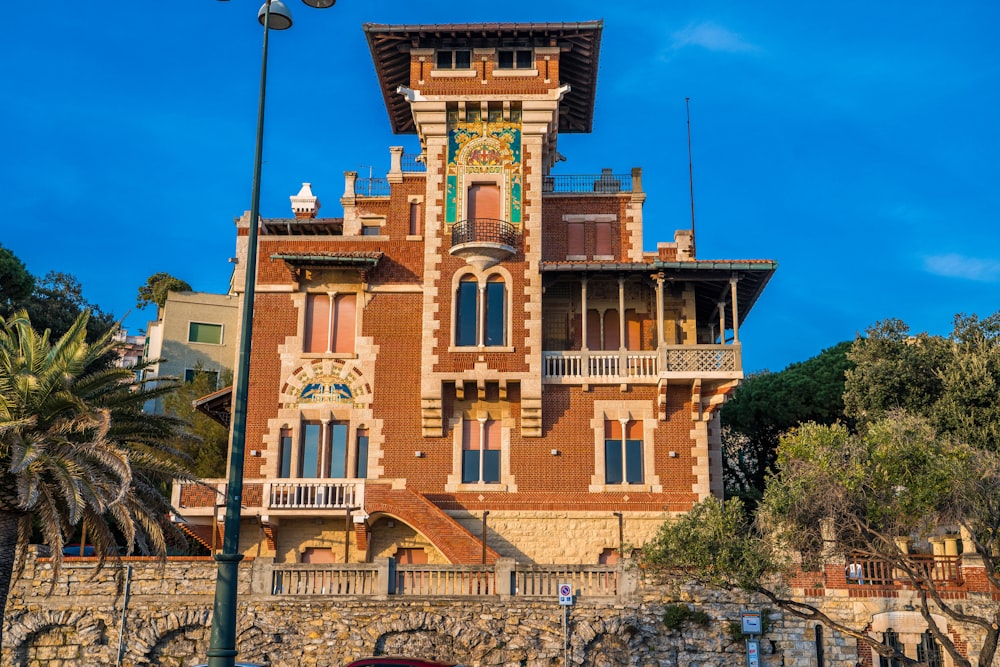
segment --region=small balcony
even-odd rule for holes
[[[543,381],[550,384],[626,384],[654,384],[661,379],[737,379],[743,376],[739,345],[666,345],[655,351],[592,351],[588,350],[543,352]]]
[[[243,514],[253,514],[256,508],[265,510],[272,514],[316,513],[341,515],[350,509],[363,507],[365,479],[300,479],[280,478],[265,480],[244,480]],[[172,503],[185,516],[211,516],[222,507],[226,496],[226,480],[204,480],[200,483],[174,483]]]
[[[485,218],[474,218],[455,223],[452,228],[451,254],[462,258],[469,264],[480,270],[490,267],[514,254],[516,250],[518,232],[516,226],[504,220]]]

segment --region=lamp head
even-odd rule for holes
[[[328,8],[334,6],[337,0],[303,0],[304,4],[316,8]]]
[[[264,25],[265,15],[269,15],[268,25],[268,29],[283,30],[290,28],[292,24],[292,18],[291,13],[287,6],[280,0],[270,0],[270,12],[267,11],[267,1],[261,7],[258,13],[258,18],[261,24]]]

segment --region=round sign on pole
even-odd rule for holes
[[[571,584],[567,583],[560,583],[558,587],[559,597],[559,604],[566,606],[573,604],[573,588]]]

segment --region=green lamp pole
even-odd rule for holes
[[[209,667],[234,667],[236,655],[237,599],[239,564],[243,557],[239,550],[239,541],[246,433],[247,409],[257,253],[267,65],[268,59],[268,39],[270,29],[283,30],[292,27],[291,13],[281,0],[266,0],[257,15],[263,27],[263,45],[254,164],[247,257],[245,263],[245,279],[233,413],[233,421],[222,550],[215,558],[218,564],[217,579],[212,621],[210,647],[207,653]],[[326,8],[334,5],[336,0],[302,0],[305,4],[318,8]]]

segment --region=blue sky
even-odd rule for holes
[[[323,215],[338,217],[344,170],[386,172],[391,144],[417,150],[416,137],[392,135],[361,27],[363,23],[448,23],[490,21],[605,21],[593,135],[562,135],[560,174],[644,168],[646,249],[690,224],[684,97],[691,97],[698,249],[702,259],[767,258],[781,265],[741,332],[746,370],[780,370],[891,316],[906,320],[914,330],[948,334],[954,313],[994,313],[1000,284],[1000,167],[1000,51],[995,44],[1000,5],[994,2],[721,2],[553,1],[487,9],[481,4],[343,0],[323,11],[289,0],[297,24],[289,31],[272,34],[261,210],[266,218],[289,215],[289,197],[307,180],[324,203]],[[261,40],[255,0],[160,3],[111,0],[97,17],[87,3],[21,3],[0,47],[4,60],[0,122],[6,131],[0,152],[0,241],[40,277],[52,269],[72,273],[82,282],[85,298],[120,317],[136,333],[153,313],[134,309],[137,289],[151,273],[163,270],[186,280],[198,291],[226,291],[234,248],[234,218],[249,207]]]

